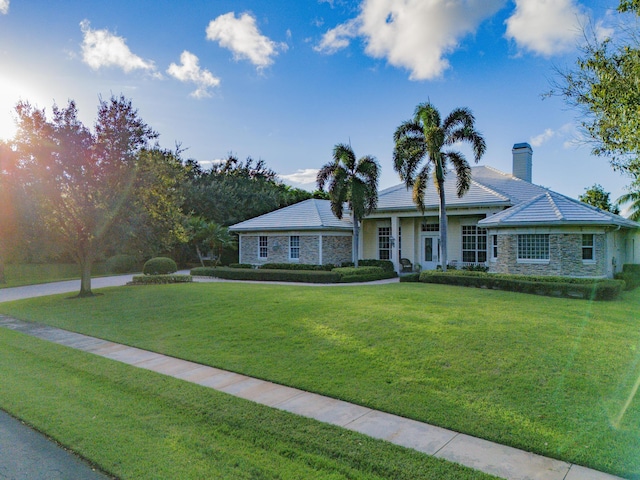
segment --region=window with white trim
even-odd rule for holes
[[[378,227],[378,245],[379,253],[378,258],[381,260],[391,260],[391,227]]]
[[[289,239],[289,258],[292,260],[298,260],[300,257],[300,237],[298,236],[290,236]]]
[[[491,237],[492,241],[491,248],[491,258],[494,260],[498,258],[498,236],[496,235],[492,235]]]
[[[424,232],[439,232],[439,223],[431,223],[423,222],[421,226],[421,230]]]
[[[258,258],[264,259],[268,257],[268,237],[266,236],[259,236],[259,243]]]
[[[462,225],[462,258],[463,262],[476,263],[482,263],[487,261],[487,236],[486,229],[472,225]]]
[[[518,234],[518,260],[549,260],[549,234]]]
[[[591,261],[595,260],[594,249],[595,245],[594,244],[594,234],[582,234],[582,257],[583,261]]]

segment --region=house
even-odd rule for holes
[[[450,265],[484,264],[493,272],[522,274],[597,277],[612,277],[626,263],[640,263],[640,224],[588,205],[532,183],[532,149],[527,143],[520,143],[513,146],[513,173],[508,174],[486,166],[473,167],[471,189],[460,199],[455,192],[455,181],[445,182],[448,228],[448,253]],[[347,212],[341,221],[332,214],[329,201],[312,199],[231,226],[230,230],[239,234],[240,263],[293,262],[319,264],[338,264],[351,259],[352,225]],[[416,267],[423,269],[436,269],[439,263],[438,195],[434,187],[427,188],[424,213],[418,210],[412,200],[412,193],[401,184],[380,191],[376,210],[362,220],[359,250],[360,258],[390,259],[399,271],[401,258],[406,258]]]

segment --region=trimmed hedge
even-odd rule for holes
[[[134,272],[139,271],[139,263],[136,257],[132,255],[122,254],[118,254],[109,258],[106,262],[106,268],[108,272],[113,273],[122,274]]]
[[[156,257],[149,260],[144,264],[143,269],[143,274],[148,275],[165,275],[174,273],[178,270],[176,262],[170,258],[166,257]]]
[[[517,292],[550,296],[599,300],[611,300],[617,298],[625,286],[624,282],[619,280],[554,277],[495,274],[476,272],[457,271],[449,272],[425,271],[420,274],[420,281],[424,283],[432,283],[505,290]]]
[[[400,276],[400,279],[399,279],[401,283],[406,282],[419,282],[420,280],[420,273],[408,273],[410,274],[405,274]]]
[[[252,264],[241,263],[243,264],[237,263],[231,263],[230,265],[229,263],[229,268],[249,269],[250,269],[254,268]]]
[[[281,270],[292,270],[315,271],[330,271],[336,266],[332,264],[319,265],[315,264],[284,263],[266,263],[259,266],[258,269]]]
[[[211,267],[198,267],[191,270],[191,275],[196,276],[205,276],[225,279],[236,280],[271,281],[292,282],[317,283],[338,283],[340,280],[340,275],[334,272],[320,271],[289,270],[247,269],[235,269],[224,267],[213,268]]]
[[[185,283],[189,283],[193,281],[193,277],[190,275],[173,275],[170,274],[166,275],[139,275],[133,276],[132,281],[127,283],[127,285],[153,285],[162,284]]]
[[[363,259],[358,261],[358,267],[366,267],[370,266],[379,267],[388,272],[395,272],[394,266],[392,261],[388,260],[367,259]]]
[[[340,283],[366,282],[397,277],[396,271],[388,271],[378,266],[360,266],[358,267],[346,267],[334,268],[333,272],[340,274]]]
[[[616,279],[624,281],[626,285],[625,290],[630,291],[640,286],[640,264],[624,264],[623,267],[622,272],[617,273],[615,276]]]

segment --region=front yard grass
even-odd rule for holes
[[[640,291],[624,293],[621,300],[599,303],[448,286],[406,283],[374,286],[310,287],[224,283],[108,289],[103,296],[86,300],[64,300],[60,297],[40,298],[0,305],[1,312],[281,383],[441,426],[519,448],[631,478],[640,478],[640,400],[635,396],[640,376]]]
[[[6,288],[26,285],[30,285],[58,281],[71,280],[80,278],[80,267],[76,264],[5,264],[5,271],[6,283],[0,283],[0,288]],[[106,267],[104,263],[99,263],[93,266],[93,275],[97,276],[106,274]]]
[[[252,403],[199,386],[33,338],[5,329],[0,329],[0,371],[2,375],[0,407],[25,420],[91,461],[102,470],[123,479],[196,479],[213,478],[236,479],[407,479],[488,480],[494,477],[359,434]]]

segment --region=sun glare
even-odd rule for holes
[[[16,134],[15,116],[14,109],[18,101],[23,100],[32,100],[33,94],[33,90],[28,83],[22,81],[16,78],[12,78],[5,74],[0,73],[0,140],[4,140],[12,138]]]

